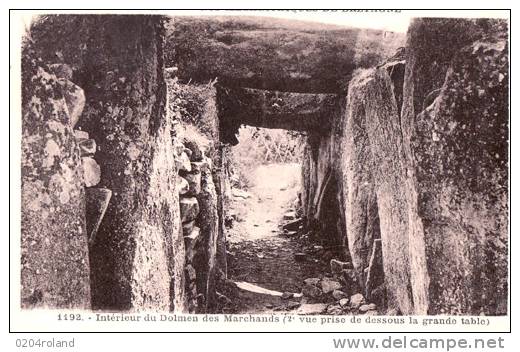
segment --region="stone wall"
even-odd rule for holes
[[[182,85],[171,79],[168,85],[171,95],[181,98],[176,102],[169,103],[170,109],[178,112],[181,120],[179,128],[186,155],[184,159],[191,162],[183,165],[180,171],[179,188],[181,196],[181,212],[186,249],[186,279],[187,297],[191,311],[202,312],[210,311],[214,308],[217,282],[226,279],[226,241],[223,221],[227,204],[228,193],[226,184],[228,180],[226,161],[228,147],[220,142],[220,125],[217,113],[216,88],[212,85]]]
[[[409,28],[406,54],[374,69],[357,71],[349,84],[347,99],[332,117],[334,128],[326,135],[309,134],[303,169],[303,203],[308,227],[323,237],[330,237],[330,226],[320,214],[333,211],[342,214],[335,236],[337,245],[344,244],[344,256],[352,261],[357,281],[369,297],[373,288],[371,262],[380,245],[376,245],[381,237],[382,266],[377,270],[383,275],[389,308],[395,308],[406,314],[505,314],[507,310],[507,181],[508,89],[507,24],[500,20],[416,19]],[[324,196],[331,187],[340,191],[336,200]]]

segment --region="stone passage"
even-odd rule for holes
[[[274,20],[268,24],[259,19],[179,18],[174,21],[155,16],[44,16],[35,20],[23,45],[22,78],[22,162],[21,307],[88,308],[106,310],[154,310],[197,313],[217,311],[224,299],[221,291],[228,286],[226,215],[230,202],[230,146],[239,143],[236,134],[241,125],[301,131],[307,136],[302,165],[301,218],[284,225],[295,236],[319,240],[331,270],[330,277],[305,282],[303,295],[327,291],[335,299],[334,305],[315,307],[314,313],[341,314],[376,314],[369,302],[376,302],[391,314],[506,314],[508,286],[508,94],[509,70],[507,21],[492,19],[414,19],[405,35],[372,30],[319,27]],[[305,254],[285,260],[296,267]]]

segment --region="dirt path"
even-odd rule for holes
[[[286,236],[280,226],[285,222],[284,217],[292,217],[293,209],[299,187],[299,166],[295,164],[274,164],[258,167],[253,174],[253,185],[247,194],[235,191],[232,209],[237,220],[230,231],[228,253],[229,278],[235,282],[245,282],[282,293],[301,294],[304,279],[312,277],[321,277],[327,270],[327,264],[312,255],[312,245],[306,241],[305,236]],[[304,297],[281,297],[239,289],[235,291],[235,295],[232,299],[235,313],[264,313],[294,309],[308,300]],[[295,260],[296,253],[305,253],[305,257]]]

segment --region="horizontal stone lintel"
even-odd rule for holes
[[[219,114],[222,122],[233,122],[232,125],[243,124],[258,127],[302,131],[329,129],[332,115],[339,106],[339,96],[335,94],[325,94],[303,93],[284,92],[237,87],[229,87],[219,86]]]

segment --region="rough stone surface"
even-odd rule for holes
[[[410,29],[408,43],[409,48],[405,81],[405,103],[403,107],[403,118],[411,143],[410,147],[415,159],[415,176],[417,191],[417,213],[421,220],[421,225],[413,228],[413,236],[424,236],[428,274],[430,278],[428,289],[428,314],[506,314],[507,301],[508,195],[508,80],[509,64],[508,59],[507,20],[476,20],[458,21],[424,19],[414,21]],[[454,43],[450,43],[440,50],[424,39],[434,34],[449,39],[456,35],[449,30],[454,26],[464,27]],[[430,90],[438,88],[439,92],[431,105],[421,112],[424,101]],[[443,52],[443,60],[436,64],[429,52]]]
[[[83,175],[79,151],[72,128],[69,123],[69,115],[57,78],[32,63],[29,55],[22,64],[22,144],[21,169],[21,306],[25,308],[43,307],[48,308],[67,308],[86,309],[90,308],[89,258],[85,219],[85,199]]]
[[[51,16],[47,20],[58,32],[42,30],[34,34],[42,39],[39,43],[48,43],[54,52],[61,51],[77,72],[78,83],[85,91],[88,101],[78,126],[96,140],[99,147],[95,157],[101,168],[100,186],[112,190],[113,195],[91,251],[93,305],[96,309],[184,311],[184,245],[180,225],[174,145],[171,137],[173,117],[166,114],[166,87],[163,76],[162,47],[162,28],[159,17],[149,16]],[[71,33],[63,36],[68,42],[57,40],[62,32]],[[89,44],[84,49],[76,50],[86,40]],[[44,37],[51,34],[54,42]]]

